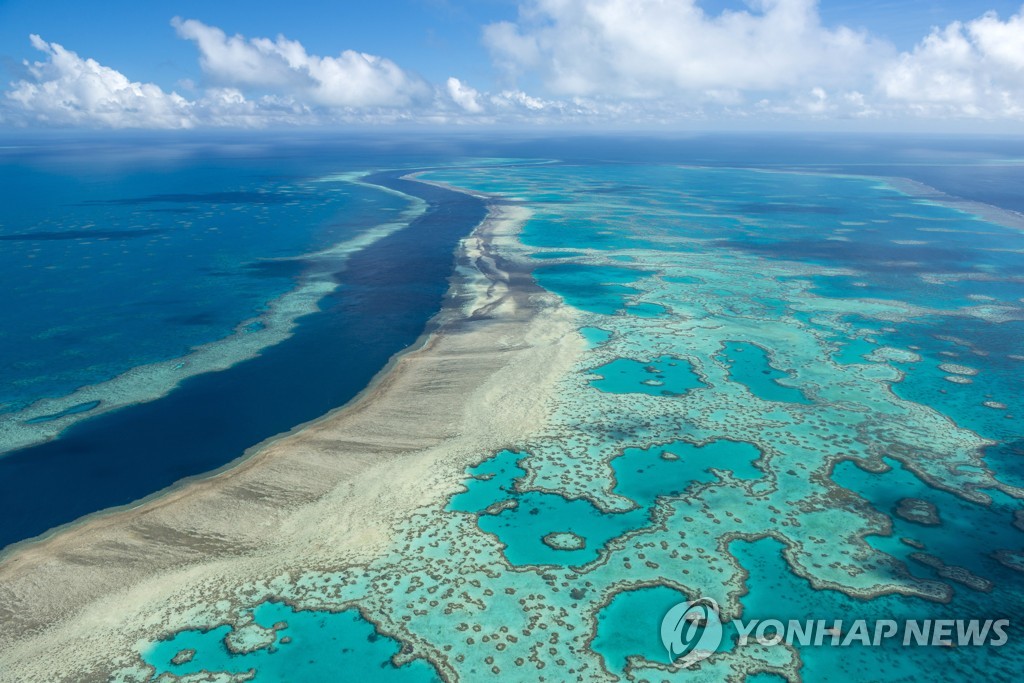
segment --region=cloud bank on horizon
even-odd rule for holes
[[[520,0],[517,20],[483,25],[482,38],[506,87],[488,93],[454,75],[436,85],[385,57],[345,49],[336,56],[313,56],[297,39],[235,36],[191,18],[170,21],[178,36],[195,44],[205,84],[188,97],[153,84],[132,81],[129,76],[33,34],[29,40],[43,58],[25,64],[26,76],[9,84],[0,101],[0,120],[6,124],[132,128],[251,127],[306,124],[414,122],[427,123],[593,123],[616,125],[669,124],[688,121],[819,119],[1024,121],[1024,8],[1004,19],[992,13],[934,28],[912,50],[900,52],[888,42],[845,26],[823,26],[816,0],[749,0],[748,9],[709,14],[694,0]],[[517,83],[537,83],[537,92],[527,93]]]

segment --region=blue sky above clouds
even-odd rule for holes
[[[147,2],[111,0],[100,3],[0,0],[0,125],[8,127],[178,128],[372,124],[671,127],[762,127],[853,124],[866,129],[930,127],[963,130],[1016,129],[1024,119],[1024,15],[1018,2],[962,0],[586,0],[379,0],[375,2]]]

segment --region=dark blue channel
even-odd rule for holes
[[[90,513],[139,500],[184,478],[215,470],[265,439],[320,416],[356,396],[394,354],[414,343],[441,306],[452,270],[455,245],[486,216],[485,203],[468,195],[400,178],[409,170],[374,174],[367,181],[424,199],[429,205],[427,212],[399,231],[352,255],[339,276],[340,288],[321,302],[321,311],[301,318],[292,337],[227,370],[191,377],[165,397],[104,414],[70,427],[58,439],[0,457],[0,548],[35,536]]]

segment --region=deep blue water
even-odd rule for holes
[[[569,161],[628,165],[635,162],[806,169],[910,177],[960,197],[1024,210],[1024,142],[1013,139],[730,135],[665,138],[646,136],[492,139],[395,135],[388,139],[334,140],[299,136],[278,148],[246,138],[123,137],[119,143],[48,140],[44,145],[5,152],[0,219],[0,262],[6,303],[20,302],[15,316],[7,308],[0,330],[0,411],[14,409],[31,397],[59,394],[154,359],[174,357],[193,345],[218,339],[246,316],[260,314],[268,300],[292,287],[304,263],[261,261],[268,256],[295,256],[335,243],[362,227],[392,218],[402,202],[391,195],[338,186],[326,202],[304,183],[317,175],[363,168],[406,168],[441,165],[471,157],[556,158]],[[323,313],[302,318],[295,337],[223,372],[192,378],[165,398],[84,421],[52,443],[0,458],[0,547],[86,514],[150,494],[180,479],[219,467],[259,441],[324,413],[357,393],[393,353],[413,341],[440,303],[455,241],[483,214],[479,203],[420,187],[436,204],[434,212],[415,225],[355,255],[339,277],[343,286],[322,303]],[[961,424],[1008,441],[992,458],[1016,459],[1021,437],[1018,420],[950,405]],[[828,196],[812,203],[736,206],[737,213],[789,212],[803,220],[835,221]],[[856,258],[858,268],[870,267],[875,254],[820,252],[831,244],[782,242],[756,244],[746,240],[747,249],[801,251],[808,259]],[[871,296],[905,298],[917,273],[876,269]],[[80,295],[106,281],[111,286],[137,280],[148,284],[117,305]],[[941,376],[895,387],[916,401],[928,392],[934,405]],[[928,351],[940,352],[939,325],[909,330]],[[1020,336],[1016,323],[1001,325],[986,345],[1004,346]],[[950,271],[959,269],[957,250],[928,254],[912,249],[919,260],[939,259]],[[1006,269],[1017,256],[988,252],[992,265]],[[742,224],[722,222],[713,227],[744,239]],[[134,275],[150,250],[166,257]],[[292,229],[253,231],[251,224],[278,225],[285,217]],[[1002,375],[1003,393],[1021,385],[1014,375]],[[625,180],[594,192],[629,192]],[[200,172],[185,172],[189,157],[203,159]],[[65,328],[68,315],[85,325],[72,334]],[[50,261],[32,270],[23,266],[44,257]],[[627,292],[628,283],[602,283]],[[38,339],[24,344],[25,332],[35,332]],[[69,210],[83,220],[64,220]],[[595,233],[592,247],[607,238]],[[307,220],[294,220],[300,208]]]
[[[483,203],[466,195],[398,179],[397,172],[374,175],[372,181],[427,200],[432,208],[411,225],[352,255],[338,277],[342,286],[320,303],[323,312],[303,317],[293,337],[225,371],[196,376],[162,399],[132,406],[79,423],[56,440],[0,457],[0,547],[30,537],[89,513],[134,501],[184,478],[210,471],[236,458],[249,446],[323,414],[353,398],[394,354],[414,342],[440,306],[452,267],[454,247],[486,214]]]
[[[347,240],[398,215],[409,203],[400,196],[352,183],[316,181],[314,168],[292,168],[265,154],[239,160],[200,157],[170,163],[134,162],[107,168],[87,165],[84,152],[64,161],[0,157],[0,182],[5,200],[0,203],[0,279],[5,295],[0,307],[4,322],[0,330],[0,413],[18,410],[39,399],[65,396],[79,387],[97,384],[140,365],[184,356],[194,346],[223,339],[239,324],[266,311],[266,303],[292,289],[307,264],[296,258]]]

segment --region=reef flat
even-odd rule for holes
[[[521,210],[497,207],[460,249],[460,280],[451,293],[440,332],[428,337],[421,347],[402,356],[355,403],[301,431],[264,446],[245,462],[215,477],[193,483],[138,508],[95,518],[7,556],[1,565],[0,680],[106,680],[118,666],[131,664],[138,656],[137,643],[189,625],[201,607],[232,604],[253,585],[300,569],[332,573],[388,553],[394,528],[417,509],[458,486],[465,467],[504,444],[521,441],[542,416],[539,409],[551,383],[582,346],[551,296],[516,282],[525,275],[503,270],[491,252],[494,243],[510,239],[522,217]]]
[[[1024,655],[1019,629],[1002,648],[811,647],[736,641],[731,630],[713,655],[691,668],[667,660],[657,631],[663,615],[677,602],[710,596],[720,604],[722,619],[990,618],[1021,613],[1021,469],[1012,454],[1021,413],[1015,331],[1023,318],[1018,231],[907,193],[877,178],[653,165],[549,165],[440,169],[417,177],[490,197],[490,217],[461,245],[448,304],[422,347],[402,356],[355,403],[263,448],[236,468],[135,509],[98,518],[11,555],[0,564],[2,607],[0,675],[16,680],[215,681],[278,680],[282,671],[312,681],[332,667],[372,663],[382,680],[716,681],[727,680],[906,680],[924,670],[952,679],[984,671],[987,680],[1013,680]]]

